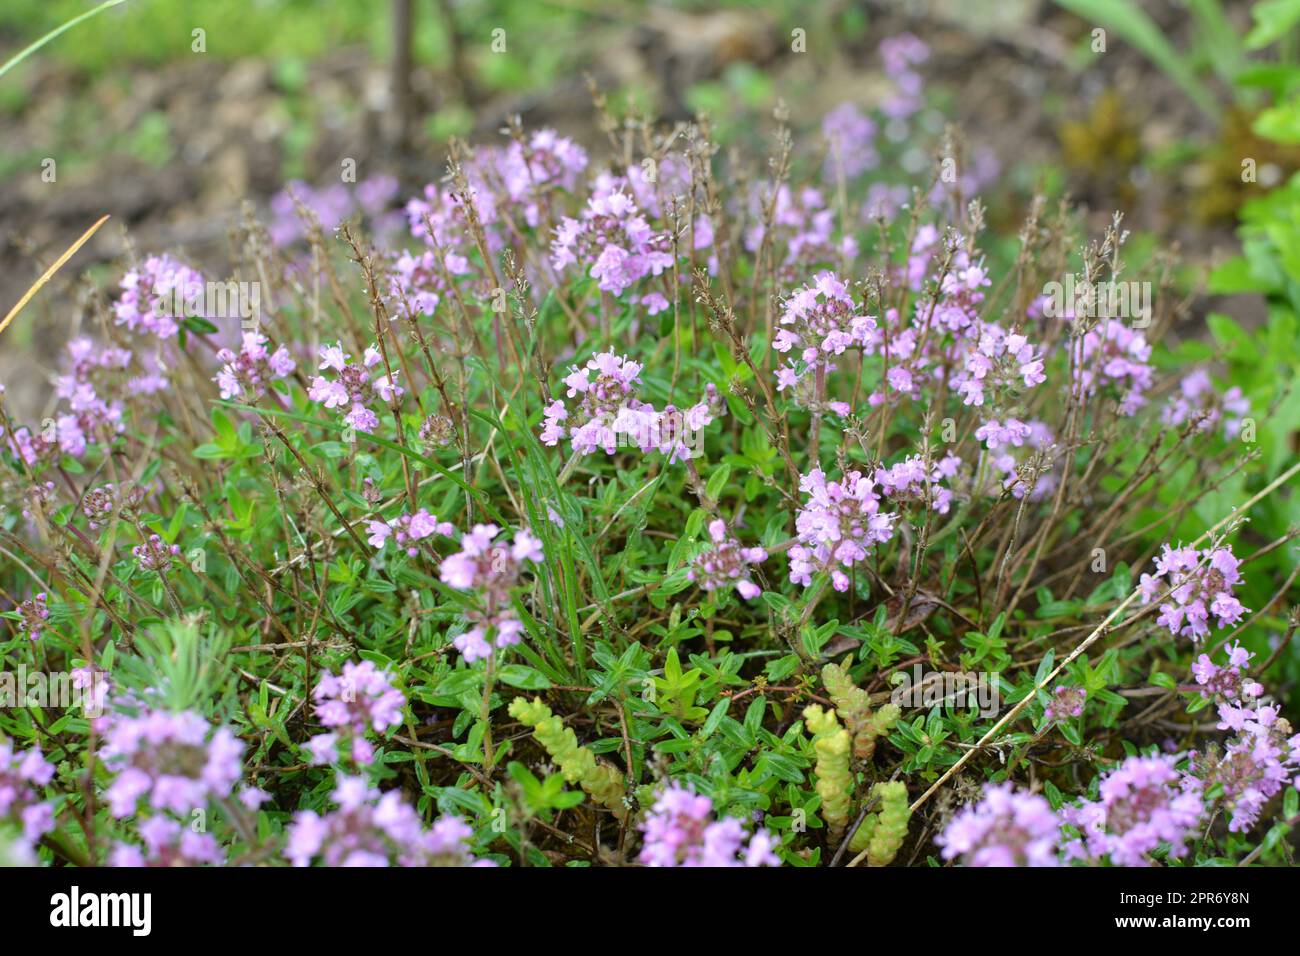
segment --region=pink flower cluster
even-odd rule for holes
[[[598,187],[588,201],[580,219],[565,217],[556,229],[552,247],[551,265],[558,271],[578,262],[591,263],[590,276],[598,281],[599,288],[616,296],[646,276],[657,276],[672,267],[671,242],[667,235],[655,232],[647,223],[633,198],[617,185],[604,188]]]
[[[1198,550],[1190,547],[1172,548],[1166,543],[1161,554],[1155,559],[1156,575],[1143,573],[1138,584],[1145,604],[1159,597],[1163,598],[1157,623],[1176,635],[1180,634],[1198,640],[1208,635],[1211,615],[1219,628],[1236,624],[1247,611],[1232,592],[1242,579],[1239,569],[1240,562],[1227,547]]]
[[[774,851],[778,841],[765,829],[760,828],[747,838],[745,827],[741,820],[733,817],[713,818],[713,804],[711,799],[673,781],[659,794],[641,826],[644,842],[638,859],[642,864],[653,867],[740,867],[779,866],[781,861]]]
[[[1205,369],[1197,369],[1187,375],[1180,381],[1178,393],[1168,401],[1162,413],[1162,420],[1169,425],[1178,426],[1190,421],[1195,423],[1196,431],[1210,431],[1222,420],[1224,437],[1231,438],[1240,433],[1243,417],[1250,412],[1250,404],[1239,387],[1233,386],[1220,394]]]
[[[437,536],[450,537],[456,532],[451,522],[439,521],[437,516],[422,508],[414,513],[404,514],[391,521],[376,519],[368,522],[369,542],[374,548],[383,549],[390,538],[412,558],[420,554],[420,543]]]
[[[981,406],[985,404],[987,389],[1018,391],[1022,382],[1024,388],[1031,388],[1045,381],[1044,362],[1024,335],[1017,333],[1008,333],[999,326],[989,323],[983,323],[973,345],[966,345],[963,367],[953,375],[952,384],[961,394],[965,405]]]
[[[1115,391],[1119,396],[1119,409],[1122,414],[1132,416],[1147,402],[1145,392],[1151,387],[1154,374],[1153,367],[1149,364],[1152,348],[1143,335],[1116,319],[1105,319],[1082,336],[1074,350],[1077,379],[1085,394],[1093,394],[1102,387]]]
[[[313,737],[308,744],[314,763],[329,763],[337,760],[340,737],[350,743],[349,755],[356,764],[367,765],[373,761],[374,749],[366,737],[370,731],[381,735],[401,724],[406,699],[403,693],[392,685],[389,676],[369,660],[358,663],[346,661],[340,674],[323,673],[313,691],[316,714],[322,725],[330,728],[330,732]]]
[[[225,863],[225,855],[212,834],[205,832],[195,832],[191,827],[166,816],[152,816],[138,823],[138,832],[144,844],[143,848],[127,843],[117,843],[109,855],[108,866],[118,868],[198,866],[207,865],[217,866]]]
[[[982,327],[979,318],[980,307],[986,297],[982,290],[992,284],[982,261],[972,261],[966,249],[958,248],[954,253],[949,270],[940,279],[940,295],[934,306],[932,322],[939,328],[957,335],[975,335]],[[918,302],[918,321],[924,322],[923,312],[928,310],[928,306]],[[930,253],[938,249],[937,241],[924,248]],[[1007,348],[1014,348],[1015,343],[1009,343]],[[937,240],[937,234],[931,233],[926,237],[933,236]]]
[[[359,181],[351,191],[346,184],[334,182],[318,188],[300,180],[294,180],[271,198],[269,205],[271,220],[268,231],[272,242],[279,247],[289,245],[304,237],[304,225],[298,211],[294,198],[314,214],[322,229],[328,232],[337,228],[345,218],[361,212],[372,218],[377,232],[386,232],[391,226],[385,213],[400,191],[400,183],[391,176],[381,174]]]
[[[106,793],[111,813],[120,819],[134,815],[142,799],[155,810],[183,815],[207,806],[210,800],[223,800],[230,796],[242,773],[243,743],[225,726],[214,728],[200,715],[190,710],[178,713],[146,708],[137,715],[117,712],[106,719],[105,741],[101,756],[114,777]]]
[[[879,49],[885,74],[894,82],[894,89],[881,105],[882,111],[892,119],[906,120],[924,106],[923,80],[916,68],[930,57],[930,47],[913,34],[905,32],[882,40]]]
[[[502,241],[492,226],[498,219],[495,196],[484,182],[476,166],[470,165],[465,171],[470,182],[469,194],[463,197],[434,183],[425,186],[422,197],[413,198],[406,203],[405,209],[412,237],[420,240],[430,248],[441,249],[444,254],[467,252],[472,245],[467,203],[471,203],[475,215],[487,231],[489,249],[493,251],[501,247]]]
[[[572,367],[564,380],[569,399],[580,396],[572,410],[559,398],[546,407],[540,439],[545,445],[554,446],[564,437],[568,437],[575,453],[585,455],[600,450],[611,456],[620,447],[634,447],[645,453],[658,449],[673,461],[694,457],[700,432],[721,413],[721,401],[714,386],[708,384],[705,400],[681,412],[670,404],[660,411],[637,397],[640,381],[641,364],[610,351],[594,355],[583,368]]]
[[[493,651],[520,643],[523,626],[513,606],[513,589],[518,583],[526,562],[541,563],[544,559],[541,541],[526,530],[515,531],[511,546],[496,541],[501,529],[492,524],[479,524],[461,538],[461,551],[444,558],[440,568],[440,580],[456,590],[477,592],[479,606],[465,613],[471,628],[452,639],[454,644],[469,663],[492,656]]]
[[[270,382],[288,377],[295,369],[297,364],[283,344],[272,352],[267,349],[268,338],[257,332],[243,332],[241,350],[237,353],[225,347],[216,354],[223,365],[213,380],[218,385],[222,399],[238,398],[246,402],[254,402],[264,394]]]
[[[779,320],[781,327],[774,336],[773,347],[782,354],[793,352],[795,357],[777,371],[778,390],[793,389],[808,373],[818,373],[819,378],[836,367],[831,359],[851,348],[870,348],[877,325],[873,317],[861,315],[844,282],[831,272],[823,272],[816,276],[813,283],[798,290],[787,299]],[[837,414],[847,414],[850,410],[847,404],[835,402]],[[813,400],[820,400],[821,394],[814,393]]]
[[[769,556],[763,547],[744,547],[729,534],[725,522],[719,518],[709,523],[708,530],[712,544],[696,556],[687,572],[688,579],[699,584],[706,592],[734,586],[743,599],[748,600],[758,596],[762,590],[750,579],[749,566],[761,564]]]
[[[327,867],[387,867],[493,866],[492,861],[476,860],[471,853],[472,830],[460,818],[444,816],[427,829],[414,809],[404,801],[398,791],[383,793],[369,785],[362,777],[340,776],[332,798],[339,807],[323,816],[313,811],[298,811],[288,827],[285,856],[294,866],[305,867],[317,861]]]
[[[994,473],[995,483],[982,489],[982,493],[997,496],[1008,489],[1016,499],[1028,496],[1031,501],[1042,500],[1055,490],[1058,478],[1055,471],[1047,471],[1039,475],[1031,490],[1029,483],[1031,477],[1024,461],[1018,459],[1012,449],[1021,446],[1045,454],[1055,441],[1049,427],[1039,421],[1030,421],[1020,428],[1021,422],[1009,418],[1006,426],[998,426],[996,420],[989,423],[996,430],[984,432],[984,439],[991,451],[989,462]],[[1028,458],[1028,454],[1022,454],[1021,458]]]
[[[30,639],[34,641],[40,638],[49,616],[46,592],[39,592],[30,599],[20,603],[18,608],[19,618],[19,631],[27,633]]]
[[[827,143],[828,153],[824,167],[824,174],[828,182],[834,183],[842,179],[851,180],[879,165],[880,159],[875,147],[876,124],[852,103],[845,102],[827,112],[822,120],[822,133]]]
[[[144,543],[133,547],[132,551],[141,569],[152,571],[162,574],[168,571],[181,551],[179,545],[174,544],[168,545],[160,535],[151,533]]]
[[[945,860],[959,859],[963,865],[974,867],[1053,867],[1058,865],[1057,848],[1061,826],[1046,799],[1036,794],[1017,792],[1009,782],[997,785],[986,785],[980,802],[968,806],[954,816],[936,842]]]
[[[1168,843],[1170,857],[1181,858],[1188,852],[1187,841],[1195,835],[1205,812],[1198,781],[1175,770],[1173,758],[1145,756],[1131,756],[1101,779],[1098,800],[1085,800],[1079,806],[1061,808],[1062,821],[1080,830],[1081,836],[1065,845],[1066,859],[1108,860],[1117,866],[1147,866],[1151,864],[1150,855],[1163,843]]]
[[[571,192],[576,188],[578,176],[587,168],[588,156],[581,146],[549,129],[535,131],[524,143],[513,141],[504,149],[494,154],[494,170],[511,202],[522,206],[526,223],[534,229],[542,225],[547,202],[555,189]]]
[[[90,339],[81,337],[68,344],[69,371],[57,381],[56,393],[67,402],[68,411],[56,418],[58,446],[61,452],[75,458],[81,457],[89,443],[102,433],[112,434],[124,430],[122,395],[152,394],[166,387],[165,379],[154,372],[135,376],[131,370],[133,356],[129,350],[109,346],[97,350]]]
[[[1290,783],[1300,784],[1300,734],[1294,734],[1288,721],[1280,717],[1277,707],[1243,700],[1218,703],[1219,729],[1234,732],[1221,753],[1215,747],[1205,754],[1193,754],[1193,773],[1207,788],[1221,786],[1224,805],[1230,814],[1229,831],[1245,833],[1255,825],[1265,804]]]
[[[771,195],[766,186],[756,188],[750,199],[752,226],[745,232],[744,241],[747,252],[756,253],[763,248],[765,239],[774,249],[784,245],[787,252],[776,275],[783,284],[793,284],[798,273],[820,264],[852,261],[858,256],[858,243],[851,233],[836,239],[836,211],[829,207],[822,192],[810,187],[795,192],[783,183],[777,189],[772,216],[772,233],[769,237],[765,223]]]
[[[838,591],[848,591],[852,579],[843,571],[866,559],[870,548],[892,537],[896,514],[881,512],[873,481],[856,470],[850,472],[839,481],[828,481],[820,468],[816,468],[800,478],[800,488],[808,497],[796,516],[796,531],[799,543],[790,548],[790,580],[806,587],[812,584],[812,574],[824,571],[830,573],[833,586]]]
[[[1007,418],[1005,424],[994,418],[977,428],[975,434],[976,439],[984,442],[987,448],[992,451],[1002,446],[1018,447],[1023,446],[1032,433],[1031,427],[1015,418]]]
[[[910,456],[888,468],[877,468],[874,477],[875,483],[880,486],[881,494],[897,502],[912,502],[929,503],[929,507],[941,514],[947,514],[951,508],[952,490],[939,484],[944,480],[950,480],[956,475],[962,459],[950,454],[931,466],[927,472],[925,459],[920,455]]]
[[[1205,653],[1193,664],[1193,673],[1203,696],[1216,701],[1220,721],[1217,727],[1233,734],[1222,749],[1212,745],[1207,752],[1192,754],[1192,773],[1208,788],[1220,787],[1225,808],[1229,811],[1229,830],[1243,833],[1255,825],[1265,804],[1290,783],[1300,784],[1300,735],[1293,734],[1289,722],[1279,716],[1279,708],[1259,702],[1265,688],[1247,675],[1252,655],[1237,643],[1227,648],[1227,662],[1217,666]]]
[[[366,349],[361,363],[352,363],[350,355],[344,351],[340,341],[332,346],[323,346],[320,351],[320,370],[334,370],[338,378],[328,379],[319,375],[314,378],[308,390],[308,397],[326,408],[349,407],[344,422],[361,432],[373,432],[378,425],[378,417],[368,406],[377,397],[387,403],[404,393],[404,389],[391,380],[386,373],[372,380],[370,370],[382,362],[382,356],[378,348],[371,346]]]
[[[50,783],[55,773],[55,767],[46,760],[38,745],[26,751],[17,751],[9,741],[0,741],[0,820],[8,820],[22,827],[22,841],[26,844],[33,844],[54,827],[54,803],[43,799],[40,789]]]
[[[1247,669],[1253,655],[1237,642],[1226,647],[1227,661],[1222,665],[1215,664],[1208,654],[1202,653],[1192,665],[1192,672],[1203,698],[1225,702],[1236,702],[1244,698],[1249,699],[1261,697],[1264,692],[1263,686],[1249,677]]]
[[[16,428],[9,442],[11,449],[29,466],[62,454],[81,459],[90,444],[124,430],[122,398],[129,395],[152,394],[167,386],[165,377],[156,371],[139,373],[133,366],[133,355],[131,351],[113,346],[97,350],[91,339],[80,337],[68,343],[68,371],[56,381],[56,395],[67,404],[39,435],[34,435],[26,428]]]
[[[127,272],[120,283],[121,295],[113,306],[117,324],[124,325],[133,332],[142,332],[164,339],[174,336],[179,330],[181,321],[188,316],[200,316],[204,311],[205,279],[199,272],[168,255],[148,257],[140,266]]]
[[[433,315],[447,289],[446,276],[461,276],[471,273],[469,260],[458,252],[442,250],[442,269],[438,264],[438,252],[427,249],[418,253],[400,252],[394,260],[390,277],[389,296],[397,305],[399,315],[411,320],[424,316]]]
[[[95,530],[111,521],[114,515],[138,508],[145,498],[145,489],[138,484],[130,483],[124,488],[120,488],[111,483],[106,483],[87,492],[83,497],[82,510],[87,519],[87,525],[91,530]]]
[[[1084,710],[1087,696],[1087,692],[1084,688],[1066,685],[1060,685],[1055,688],[1052,696],[1045,708],[1044,713],[1045,720],[1050,723],[1056,723],[1081,716]]]

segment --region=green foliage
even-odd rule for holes
[[[878,808],[867,814],[850,843],[850,850],[855,853],[866,851],[868,865],[873,866],[885,866],[893,861],[906,838],[908,825],[911,815],[906,787],[901,781],[876,783],[868,796],[879,803]]]
[[[514,699],[509,706],[510,715],[533,728],[533,735],[560,768],[564,781],[578,784],[596,801],[622,818],[628,813],[623,778],[613,767],[600,762],[590,750],[578,744],[575,734],[537,697],[530,701],[520,697]]]
[[[845,829],[849,821],[850,809],[854,791],[853,776],[850,770],[850,733],[840,725],[835,712],[815,704],[807,707],[803,713],[804,721],[812,736],[812,747],[816,757],[816,792],[821,798],[821,815],[830,828],[832,840]]]
[[[870,704],[870,695],[854,684],[845,664],[838,665],[832,662],[823,667],[821,674],[828,693],[853,740],[853,756],[860,760],[870,760],[875,750],[877,739],[887,734],[900,717],[901,711],[897,704],[887,703],[874,712]]]

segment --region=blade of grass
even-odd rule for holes
[[[1218,119],[1219,106],[1209,91],[1198,79],[1186,60],[1166,39],[1154,22],[1131,0],[1056,0],[1057,4],[1093,25],[1108,28],[1135,47],[1178,84],[1193,102],[1211,118]]]
[[[77,16],[51,31],[28,46],[6,62],[0,68],[0,77],[23,61],[33,53],[65,32],[82,22],[110,8],[126,2],[126,0],[106,0],[100,5]]]
[[[1226,83],[1233,83],[1244,62],[1242,40],[1227,18],[1219,0],[1186,0],[1186,4],[1198,25],[1197,35],[1199,43],[1216,74]]]
[[[0,332],[4,331],[22,309],[52,277],[98,230],[110,216],[106,214],[94,224],[53,263],[37,281],[20,299],[0,323]]]

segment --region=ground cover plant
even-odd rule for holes
[[[87,287],[46,417],[22,421],[0,397],[0,700],[0,857],[10,863],[96,865],[1166,866],[1291,863],[1300,807],[1300,745],[1291,693],[1298,675],[1296,313],[1292,184],[1259,195],[1243,215],[1244,256],[1217,269],[1209,286],[1267,297],[1268,317],[1249,328],[1215,312],[1207,336],[1189,333],[1198,292],[1180,284],[1176,253],[1131,235],[1120,213],[1097,235],[1069,202],[1035,195],[1022,222],[993,227],[960,133],[923,128],[925,41],[902,33],[880,46],[890,86],[873,108],[845,102],[810,124],[783,107],[765,119],[763,155],[734,151],[706,117],[668,124],[590,95],[607,140],[601,156],[553,130],[511,121],[494,144],[456,142],[416,196],[379,174],[326,191],[289,187],[264,217],[247,209],[231,239],[233,270],[206,276],[178,249],[133,249],[110,287]],[[912,176],[895,160],[920,143],[933,161]]]

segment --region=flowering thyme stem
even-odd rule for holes
[[[1030,702],[1036,699],[1038,693],[1055,680],[1059,673],[1082,654],[1089,647],[1110,630],[1110,626],[1132,602],[1140,596],[1141,590],[1134,588],[1080,644],[1049,673],[1037,682],[1033,690],[1017,703],[933,784],[912,803],[910,810],[913,814],[979,751],[1024,710]],[[1188,545],[1194,547],[1237,518],[1300,472],[1300,460],[1290,468]],[[848,863],[849,868],[858,866],[866,857],[865,850]]]

